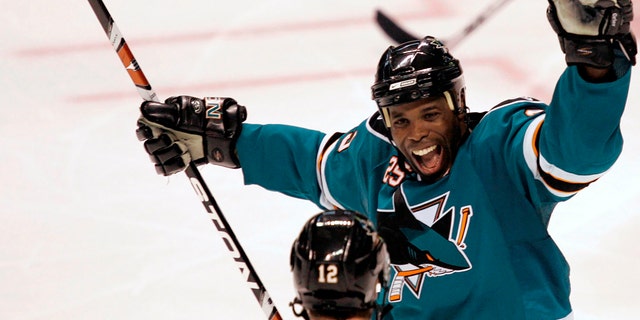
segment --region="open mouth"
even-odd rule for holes
[[[417,149],[412,151],[414,162],[423,175],[429,175],[434,173],[438,171],[441,167],[442,161],[443,156],[442,147],[438,145],[434,145],[423,149]]]

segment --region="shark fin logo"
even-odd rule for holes
[[[402,206],[399,201],[399,189],[394,196],[395,208],[394,213],[378,213],[380,233],[387,243],[390,251],[392,268],[396,271],[391,281],[388,298],[390,303],[402,301],[404,292],[410,292],[419,299],[425,282],[428,278],[445,276],[458,272],[462,272],[470,270],[472,266],[464,251],[466,247],[465,240],[473,212],[472,207],[468,206],[462,207],[457,215],[454,207],[444,210],[449,193],[444,194],[434,199],[409,209],[402,198]]]

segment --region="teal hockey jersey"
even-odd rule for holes
[[[365,213],[373,220],[389,248],[392,266],[389,288],[379,298],[380,302],[391,306],[387,319],[571,319],[569,267],[562,254],[547,232],[551,212],[557,203],[568,199],[604,174],[614,164],[622,149],[623,141],[619,126],[629,89],[630,71],[614,82],[598,84],[588,83],[579,76],[576,67],[568,67],[559,79],[550,104],[527,98],[508,100],[491,109],[476,126],[459,151],[449,174],[435,183],[427,184],[403,168],[403,162],[385,134],[377,113],[348,132],[329,135],[316,131],[291,126],[246,124],[236,146],[246,184],[253,184],[294,197],[310,200],[324,209],[341,208]]]

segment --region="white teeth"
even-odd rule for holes
[[[421,156],[428,154],[428,153],[433,151],[438,147],[434,145],[434,146],[429,147],[424,149],[418,150],[413,150],[412,152],[414,155]]]

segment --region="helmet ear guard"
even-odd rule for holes
[[[452,111],[456,113],[466,113],[466,107],[464,91],[465,87],[462,69],[458,60],[451,56],[444,44],[432,36],[428,36],[420,40],[409,41],[396,47],[389,47],[382,56],[379,62],[374,84],[371,88],[372,92],[372,98],[377,104],[388,128],[390,125],[388,108],[426,98],[443,96]]]

